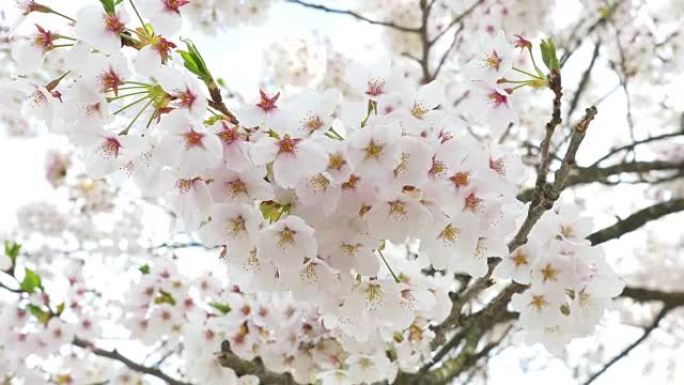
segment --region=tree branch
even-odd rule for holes
[[[589,83],[590,76],[600,52],[601,40],[599,39],[595,44],[592,56],[589,65],[583,73],[581,78],[577,89],[574,94],[572,99],[566,116],[567,116],[568,120],[572,115],[578,105],[580,97],[586,89]]]
[[[535,193],[538,197],[533,198],[525,220],[509,245],[509,249],[513,250],[527,242],[527,236],[533,227],[545,212],[551,208],[560,195],[561,191],[565,188],[567,179],[570,171],[576,166],[575,157],[580,145],[584,138],[587,128],[597,113],[596,107],[591,107],[586,109],[584,118],[574,127],[571,139],[562,162],[559,168],[554,175],[554,182],[551,184],[544,184],[535,188]],[[536,193],[540,189],[541,193]]]
[[[593,166],[576,168],[570,174],[566,183],[566,187],[582,184],[587,184],[597,182],[611,184],[608,180],[609,177],[626,173],[637,173],[641,174],[656,171],[677,171],[677,175],[684,172],[684,162],[654,161],[638,161],[623,163],[607,167],[601,167]],[[523,202],[527,202],[531,200],[536,188],[528,188],[518,194],[517,199]]]
[[[561,124],[561,107],[562,89],[561,76],[559,71],[552,71],[548,78],[549,82],[549,87],[554,93],[552,114],[552,118],[545,126],[545,136],[540,145],[540,163],[537,169],[537,176],[535,185],[535,189],[530,207],[530,210],[539,204],[541,199],[546,181],[551,158],[549,152],[551,140],[556,127]]]
[[[405,32],[416,33],[420,32],[420,28],[416,28],[403,26],[390,22],[371,19],[356,12],[351,10],[347,10],[328,7],[323,5],[310,3],[300,0],[287,0],[287,2],[322,11],[328,13],[347,15],[371,24],[384,26]]]
[[[298,385],[294,380],[291,374],[287,373],[277,373],[267,370],[258,358],[252,361],[243,360],[232,352],[228,341],[223,341],[221,348],[221,352],[218,358],[221,366],[233,369],[238,376],[249,375],[254,375],[260,378],[260,385]]]
[[[93,343],[77,337],[71,343],[76,346],[89,351],[98,356],[108,358],[120,362],[133,371],[149,375],[165,381],[168,385],[191,385],[191,383],[178,380],[173,378],[156,368],[144,366],[144,365],[137,363],[122,355],[116,350],[106,350],[95,347]]]
[[[600,158],[593,163],[592,166],[595,166],[614,155],[624,151],[629,151],[633,150],[636,146],[670,138],[678,136],[684,135],[684,130],[680,129],[679,131],[658,135],[649,137],[641,140],[635,141],[627,145],[621,146],[611,150],[605,155]]]
[[[595,232],[586,238],[594,245],[600,244],[610,240],[618,238],[625,234],[633,231],[639,228],[649,222],[670,214],[684,210],[684,197],[656,204],[645,208],[623,219],[618,220],[615,224]]]
[[[484,3],[484,0],[478,0],[460,14],[454,17],[448,25],[434,37],[429,41],[429,45],[432,46],[454,26],[462,21],[466,17],[470,14],[480,5]]]
[[[666,307],[675,308],[680,306],[684,306],[684,292],[680,291],[675,291],[669,292],[644,288],[626,286],[621,295],[620,296],[630,298],[637,302],[645,302],[658,301],[663,302]]]
[[[671,309],[670,307],[664,306],[657,314],[651,324],[644,329],[643,335],[627,347],[621,352],[615,356],[599,370],[590,376],[584,383],[584,385],[588,385],[590,384],[605,372],[613,365],[620,360],[625,357],[635,348],[647,339],[652,332],[657,328],[659,324]]]

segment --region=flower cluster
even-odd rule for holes
[[[530,235],[528,242],[515,250],[496,267],[495,275],[502,278],[512,278],[515,282],[530,286],[524,293],[514,295],[511,303],[514,310],[520,312],[520,325],[526,330],[529,343],[542,342],[549,350],[560,352],[571,339],[590,334],[603,316],[605,309],[610,306],[611,299],[621,293],[624,285],[607,264],[600,248],[592,247],[586,237],[591,233],[592,219],[579,216],[576,207],[566,204],[546,213]]]

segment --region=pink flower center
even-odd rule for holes
[[[217,134],[222,141],[223,142],[229,144],[239,139],[238,126],[229,127],[226,123],[222,122],[223,130]]]
[[[499,174],[504,175],[505,173],[505,165],[502,159],[499,159],[495,160],[490,158],[489,163],[490,170],[491,169],[495,171]]]
[[[185,5],[189,4],[190,0],[163,0],[163,2],[167,10],[172,11],[179,14],[180,12],[180,8]]]
[[[279,153],[294,153],[296,149],[297,144],[302,140],[298,138],[292,138],[288,135],[285,135],[283,139],[279,141]]]
[[[367,89],[366,94],[372,96],[378,96],[384,93],[385,81],[386,80],[375,78],[373,78],[367,81]]]
[[[181,92],[176,95],[179,100],[181,106],[189,109],[193,106],[195,101],[198,97],[188,88],[186,88],[186,90],[182,92]]]
[[[491,68],[492,68],[498,72],[500,68],[502,61],[501,57],[499,57],[496,51],[497,50],[493,50],[491,54],[487,57],[485,61],[487,65]]]
[[[125,25],[120,19],[117,15],[106,15],[104,19],[105,19],[105,26],[107,30],[115,33],[118,34],[122,33],[125,29]]]
[[[260,90],[260,102],[256,105],[260,108],[265,112],[268,112],[277,108],[276,103],[280,95],[280,91],[274,95],[270,97],[262,90]]]
[[[103,90],[113,90],[116,96],[118,93],[118,88],[123,82],[117,73],[110,67],[108,71],[104,72],[100,77],[102,84]]]
[[[203,140],[204,134],[197,132],[193,129],[191,128],[189,131],[183,134],[185,140],[186,148],[187,149],[193,147],[203,147]]]
[[[158,42],[154,45],[155,50],[160,54],[161,59],[162,63],[165,63],[168,58],[171,49],[176,48],[176,44],[165,39],[161,37],[160,37]]]
[[[48,51],[54,47],[55,35],[51,31],[47,30],[36,24],[36,28],[38,29],[38,33],[35,36],[32,43],[35,46],[42,49],[44,51]]]
[[[488,97],[494,105],[496,107],[504,106],[508,105],[508,95],[503,94],[495,90],[486,95],[488,96]]]
[[[101,152],[107,157],[114,157],[114,158],[118,157],[120,149],[122,148],[122,146],[116,137],[106,137],[104,143],[100,147]]]

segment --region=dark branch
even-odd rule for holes
[[[405,32],[418,33],[421,28],[416,28],[403,26],[390,22],[371,19],[356,12],[351,10],[347,10],[328,7],[323,5],[310,3],[300,0],[287,0],[288,2],[300,5],[309,8],[318,10],[329,13],[347,15],[371,24],[384,26]]]
[[[610,177],[627,173],[633,173],[644,174],[656,171],[676,171],[676,176],[684,171],[684,162],[654,161],[637,161],[618,164],[612,166],[604,167],[593,166],[577,168],[571,172],[565,186],[570,186],[593,183],[597,182],[607,184],[614,184],[608,180]],[[528,188],[520,193],[517,197],[520,201],[525,202],[532,200],[536,188]],[[654,181],[645,180],[648,184]]]
[[[530,210],[539,204],[541,199],[546,181],[551,158],[549,152],[551,140],[556,127],[561,124],[561,107],[562,89],[561,76],[559,71],[552,71],[548,78],[549,82],[549,87],[554,93],[552,112],[552,118],[545,126],[545,136],[540,145],[540,163],[537,169],[537,176],[535,185],[535,189],[530,207]]]
[[[631,287],[627,286],[623,291],[621,295],[623,297],[627,297],[637,302],[645,302],[658,301],[663,303],[667,307],[675,308],[680,306],[684,306],[684,292],[680,291],[674,291],[670,292],[650,289],[645,288]]]
[[[289,373],[277,373],[267,370],[262,363],[259,358],[252,361],[247,361],[240,358],[231,351],[228,341],[223,341],[221,348],[221,353],[217,356],[221,366],[233,369],[237,375],[241,376],[246,375],[254,375],[260,378],[260,385],[298,385]]]
[[[618,238],[625,234],[633,231],[639,228],[649,222],[670,214],[684,210],[684,198],[680,198],[656,204],[643,209],[619,221],[613,225],[595,232],[586,238],[594,245],[600,244],[610,240]]]

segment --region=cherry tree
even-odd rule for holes
[[[20,0],[2,8],[15,17],[2,29],[2,123],[8,137],[41,136],[54,143],[43,168],[54,199],[19,207],[14,227],[2,234],[5,245],[0,257],[0,360],[4,384],[367,384],[434,385],[489,380],[505,355],[540,367],[561,359],[578,383],[589,384],[609,376],[612,366],[646,345],[662,363],[677,358],[684,299],[681,226],[683,165],[681,91],[684,8],[676,1],[582,1],[574,5],[532,0],[381,0],[351,5],[290,0],[106,0],[75,2]],[[284,37],[267,45],[262,80],[243,93],[221,75],[231,64],[209,59],[228,49],[231,63],[248,58],[220,38],[234,31],[259,34],[279,12],[301,12],[300,19],[344,20],[346,28],[371,28],[378,37],[362,58],[344,54],[326,37]],[[610,331],[629,326],[643,331],[633,339],[610,337]],[[658,367],[676,382],[683,378],[676,368]],[[671,345],[659,343],[651,336],[657,329]]]

